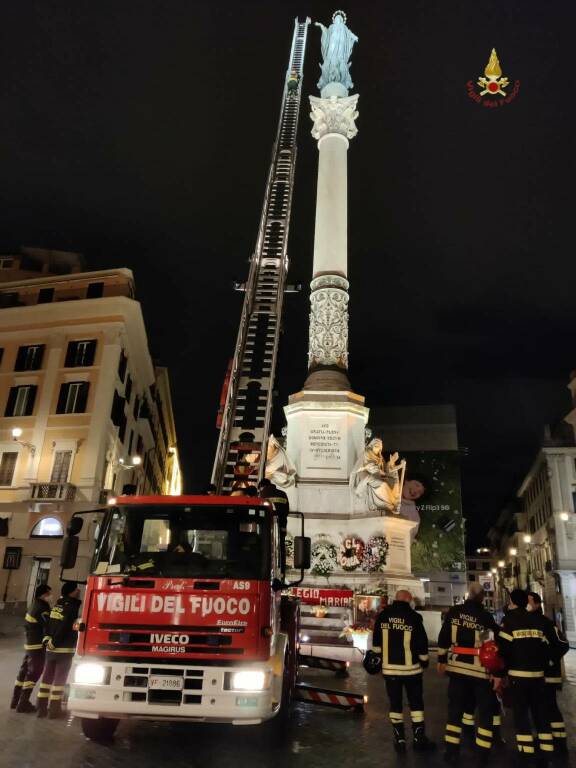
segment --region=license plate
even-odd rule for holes
[[[174,690],[183,690],[183,678],[179,676],[178,677],[164,676],[150,676],[148,685],[149,689]]]

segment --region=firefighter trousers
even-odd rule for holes
[[[399,725],[403,723],[403,691],[405,690],[409,705],[412,724],[415,725],[423,724],[424,718],[423,685],[422,673],[412,675],[403,675],[393,676],[385,675],[385,682],[390,704],[390,710],[389,714],[390,720],[393,726]]]
[[[477,709],[476,746],[483,751],[488,751],[492,748],[493,735],[494,697],[491,684],[488,679],[478,678],[468,675],[452,673],[449,678],[448,695],[448,718],[445,735],[446,750],[453,752],[459,751],[461,742],[463,714],[475,705]]]
[[[47,651],[46,656],[46,661],[38,695],[37,696],[38,702],[49,700],[50,702],[62,700],[69,671],[72,665],[73,653],[60,653]]]
[[[549,759],[552,755],[554,748],[551,727],[551,713],[547,711],[546,700],[546,685],[543,678],[527,678],[510,676],[510,689],[518,753],[528,761],[535,756],[535,740],[533,734],[533,727],[536,729],[540,756]]]
[[[560,687],[553,683],[545,683],[544,689],[544,693],[546,701],[546,709],[550,723],[553,739],[554,747],[560,751],[566,750],[566,728],[563,716],[559,708],[557,700],[557,693]]]
[[[40,649],[27,650],[26,652],[16,678],[16,685],[21,687],[23,690],[32,689],[42,674],[45,662],[45,647]]]

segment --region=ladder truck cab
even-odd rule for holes
[[[84,734],[93,739],[111,738],[120,718],[153,719],[259,724],[288,710],[297,680],[298,603],[281,592],[290,585],[285,581],[285,543],[276,510],[269,501],[252,497],[208,496],[125,497],[110,500],[108,508],[97,513],[100,519],[78,630],[78,644],[71,675],[68,709],[81,720]],[[91,513],[77,513],[71,520],[62,550],[63,575],[77,563],[80,534]],[[310,540],[301,535],[294,538],[294,568],[301,571],[300,583],[310,563]]]

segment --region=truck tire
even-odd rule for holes
[[[87,738],[97,742],[104,742],[112,740],[119,722],[119,719],[101,718],[97,719],[81,718],[81,727],[84,734]]]

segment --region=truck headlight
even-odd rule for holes
[[[230,683],[231,690],[254,691],[260,691],[269,687],[270,674],[261,670],[242,670],[231,674]]]
[[[97,663],[81,663],[76,666],[74,672],[74,682],[79,684],[92,685],[100,685],[108,682],[109,672],[109,668]]]

